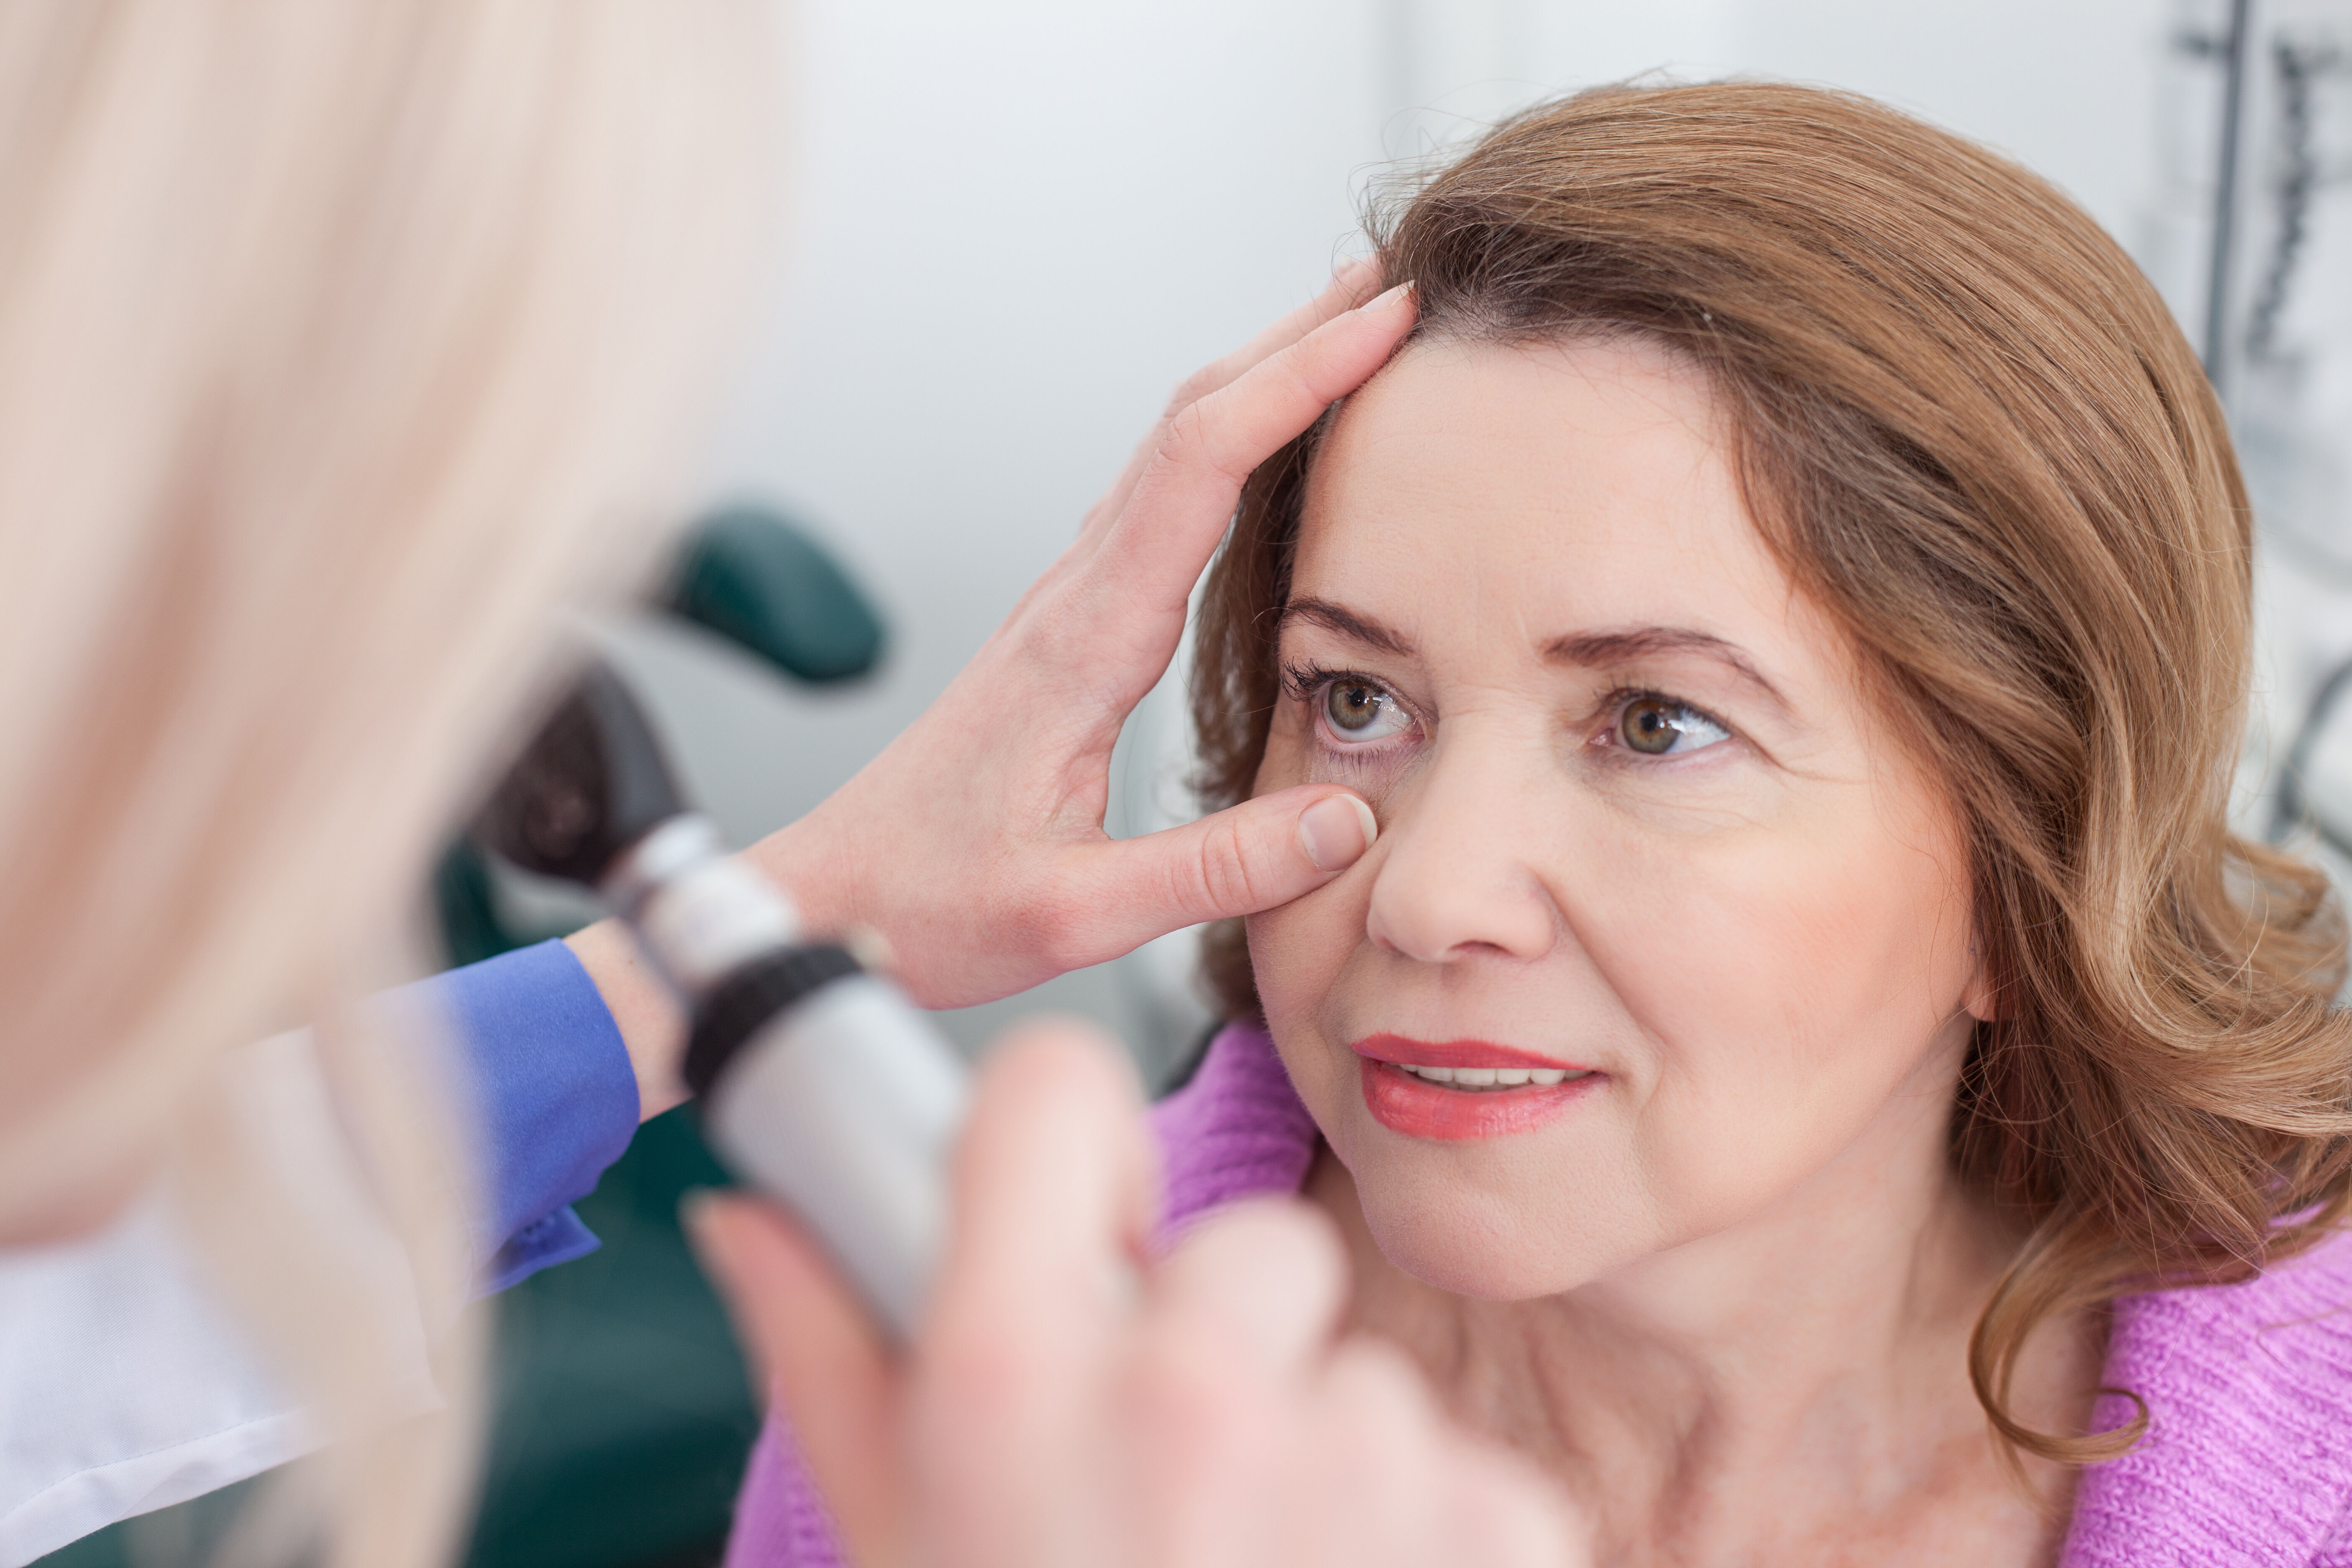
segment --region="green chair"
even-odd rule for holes
[[[772,510],[740,503],[709,514],[690,531],[656,602],[661,609],[740,647],[801,684],[833,685],[857,680],[877,668],[887,645],[880,616],[846,574],[805,531]],[[481,848],[462,834],[451,842],[435,870],[433,893],[446,952],[453,966],[473,963],[570,931],[518,929],[496,904],[492,869]]]

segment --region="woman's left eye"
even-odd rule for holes
[[[1343,677],[1332,679],[1323,689],[1319,702],[1327,726],[1338,739],[1351,744],[1387,739],[1404,731],[1412,722],[1394,698],[1381,687],[1358,679]]]
[[[1654,756],[1696,751],[1729,738],[1729,731],[1700,710],[1669,698],[1640,695],[1622,706],[1615,727],[1618,740],[1635,752]]]

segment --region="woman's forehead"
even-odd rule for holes
[[[1750,517],[1738,483],[1729,429],[1704,374],[1637,340],[1529,347],[1443,341],[1410,349],[1342,408],[1315,465],[1293,564],[1290,596],[1343,605],[1412,635],[1472,616],[1487,624],[1524,621],[1529,637],[1547,642],[1636,626],[1679,627],[1739,644],[1777,645],[1822,634]]]

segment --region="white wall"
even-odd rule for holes
[[[1684,76],[1742,71],[1833,84],[1880,96],[2006,150],[2056,179],[2130,244],[2155,244],[2162,168],[2163,37],[2203,0],[1981,0],[1896,5],[1870,0],[1200,0],[1181,6],[1089,0],[799,0],[803,131],[798,254],[710,464],[711,494],[772,496],[818,525],[883,604],[896,640],[888,673],[861,692],[814,700],[686,639],[649,632],[631,637],[627,658],[653,681],[694,784],[740,839],[803,811],[923,706],[1047,563],[1180,376],[1311,294],[1350,241],[1354,191],[1385,154],[1410,154],[1538,93],[1661,68]],[[1147,1019],[1134,984],[1099,973],[1070,978],[1048,999],[1161,1041],[1180,1025]],[[973,1037],[1009,1010],[1000,1005],[955,1026]]]
[[[1405,101],[1469,114],[1557,90],[1657,72],[1690,80],[1740,74],[1841,87],[1884,100],[2018,156],[2063,186],[2118,235],[2133,236],[2152,179],[2158,115],[2156,75],[2175,5],[2162,0],[1982,0],[1890,4],[1885,0],[1652,0],[1615,5],[1580,0],[1414,0],[1401,7],[1400,44],[1412,58],[1393,74],[1411,87]]]

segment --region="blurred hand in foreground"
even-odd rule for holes
[[[1341,1247],[1325,1221],[1301,1204],[1253,1202],[1204,1223],[1158,1263],[1146,1251],[1157,1204],[1153,1156],[1129,1076],[1114,1051],[1076,1026],[1035,1025],[990,1060],[958,1159],[956,1226],[919,1342],[895,1357],[814,1244],[773,1208],[744,1195],[707,1199],[692,1223],[699,1252],[730,1301],[741,1339],[780,1401],[859,1568],[1196,1568],[1477,1563],[1489,1568],[1579,1568],[1590,1560],[1567,1501],[1519,1460],[1450,1426],[1404,1358],[1372,1341],[1333,1338],[1346,1288]]]

